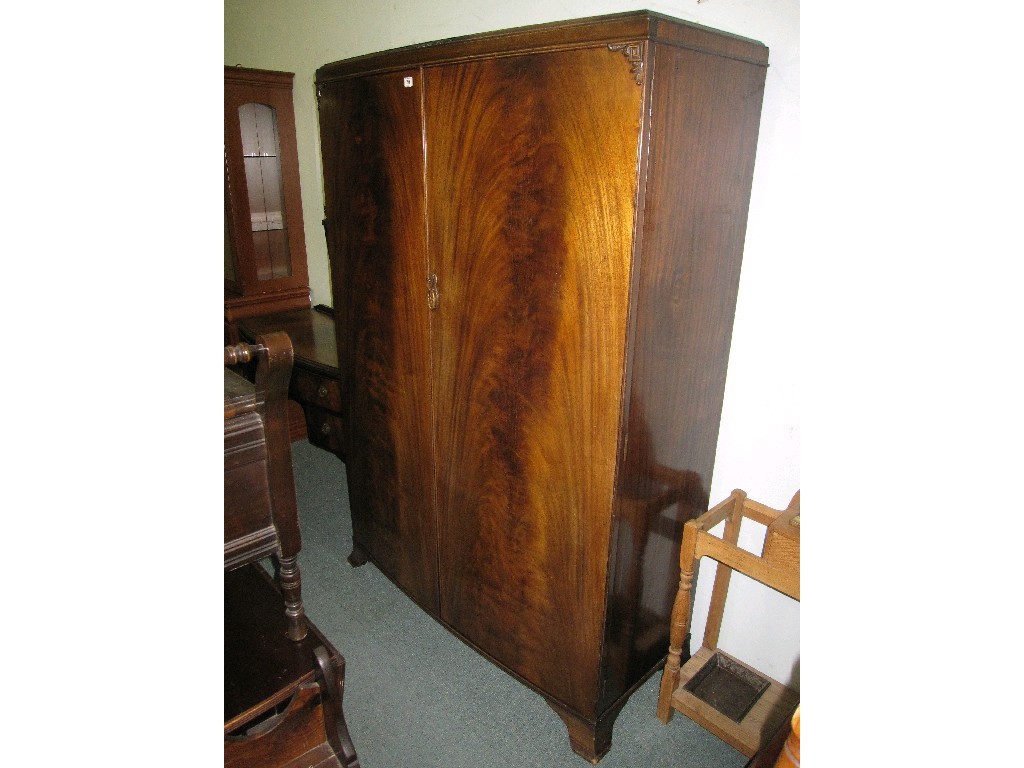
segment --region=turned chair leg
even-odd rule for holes
[[[277,562],[278,579],[285,605],[285,614],[288,622],[286,634],[289,639],[296,641],[304,639],[308,632],[303,603],[301,597],[301,577],[296,556],[290,557],[278,557]]]

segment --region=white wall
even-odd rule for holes
[[[799,0],[677,0],[673,2],[615,2],[611,0],[520,0],[502,3],[479,0],[395,0],[370,3],[363,0],[313,0],[297,3],[280,0],[225,0],[225,64],[295,72],[295,103],[308,263],[314,303],[332,303],[326,249],[322,232],[323,202],[314,83],[315,70],[323,64],[370,52],[471,33],[630,10],[647,9],[762,41],[771,49],[718,454],[711,487],[711,503],[723,500],[733,488],[743,488],[752,499],[783,509],[800,485],[798,277],[798,230],[797,182],[800,97]],[[720,642],[722,648],[783,682],[799,679],[799,605],[743,577],[734,576]],[[695,648],[702,635],[713,567],[708,563],[700,573],[694,617]],[[759,540],[758,531],[744,530],[741,541]]]

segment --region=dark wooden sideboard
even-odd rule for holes
[[[762,43],[644,11],[494,32],[418,45],[327,64],[316,72],[328,244],[335,308],[343,438],[354,538],[353,563],[370,560],[423,608],[473,647],[543,696],[567,724],[573,750],[595,762],[610,748],[613,721],[632,692],[664,663],[678,572],[679,539],[684,521],[706,511],[715,457],[768,57]]]
[[[322,305],[311,308],[263,315],[238,320],[238,329],[241,337],[251,342],[260,334],[276,331],[287,332],[294,348],[294,363],[289,390],[289,398],[301,408],[305,429],[292,427],[292,439],[307,437],[311,443],[333,453],[344,461],[344,424],[334,313],[332,308]]]

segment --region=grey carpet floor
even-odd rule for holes
[[[372,564],[353,569],[345,560],[351,550],[351,527],[343,462],[302,440],[292,446],[303,547],[299,558],[304,601],[308,615],[346,658],[345,715],[363,768],[579,768],[589,764],[571,751],[565,726],[539,695],[498,669],[424,613]],[[631,697],[614,724],[611,750],[599,764],[604,768],[741,768],[747,763],[743,755],[678,713],[667,727],[655,715],[660,674],[654,675]]]

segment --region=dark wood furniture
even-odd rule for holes
[[[311,309],[302,309],[250,318],[240,321],[238,327],[241,338],[252,341],[260,334],[277,330],[286,332],[292,341],[294,352],[294,364],[289,390],[289,398],[301,407],[304,423],[302,430],[292,429],[293,441],[298,431],[313,444],[335,454],[344,461],[344,425],[342,417],[342,402],[335,327],[334,309],[323,305],[317,305]]]
[[[300,643],[285,639],[285,619],[279,609],[281,598],[268,576],[258,565],[249,565],[225,574],[225,637],[224,652],[225,684],[224,768],[358,768],[359,763],[342,711],[346,661],[311,621],[308,634]]]
[[[287,392],[292,366],[293,352],[287,333],[277,332],[259,336],[255,345],[241,344],[225,348],[224,420],[224,567],[230,570],[270,556],[274,558],[284,599],[283,612],[287,619],[287,635],[292,640],[301,640],[307,633],[297,556],[302,546],[295,495],[287,412]],[[229,367],[254,362],[256,366],[255,382],[250,382]]]
[[[229,344],[239,341],[235,324],[241,318],[310,306],[292,92],[294,75],[290,73],[232,67],[224,67],[225,224],[225,329]]]
[[[477,650],[544,696],[566,723],[573,749],[595,763],[609,749],[613,721],[631,693],[664,662],[677,571],[682,523],[706,510],[717,441],[767,61],[764,45],[646,11],[469,36],[330,63],[317,71],[328,246],[335,299],[347,470],[355,546],[351,562],[371,560],[417,603]]]

